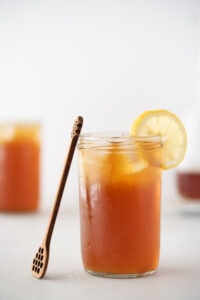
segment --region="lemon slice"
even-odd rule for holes
[[[138,136],[160,136],[162,143],[161,168],[164,169],[170,169],[180,164],[184,157],[186,151],[187,145],[187,138],[186,131],[182,123],[178,117],[174,114],[166,110],[154,110],[150,111],[146,111],[139,116],[133,123],[130,129],[130,134]]]

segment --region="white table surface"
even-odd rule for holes
[[[93,299],[97,300],[116,299],[153,299],[166,300],[164,299],[189,300],[200,299],[200,214],[193,215],[176,212],[162,212],[161,254],[159,270],[153,275],[144,278],[130,279],[108,279],[95,277],[88,274],[83,270],[81,262],[79,236],[79,217],[77,209],[63,209],[61,205],[51,244],[50,260],[46,275],[43,279],[35,279],[31,274],[31,268],[32,260],[41,241],[44,233],[49,215],[49,211],[42,211],[36,214],[6,214],[0,213],[0,300],[47,299],[71,299]]]

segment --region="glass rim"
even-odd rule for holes
[[[89,132],[87,133],[80,134],[79,140],[85,140],[95,141],[96,140],[101,139],[110,140],[108,139],[115,140],[121,139],[123,140],[127,139],[135,141],[141,141],[158,142],[162,142],[166,139],[165,138],[159,135],[138,136],[136,135],[132,136],[127,132]]]
[[[150,149],[159,148],[162,146],[165,139],[163,137],[156,135],[158,136],[132,136],[127,132],[88,132],[90,133],[85,133],[80,135],[79,140],[79,144],[78,142],[79,149],[97,149],[101,150],[112,149],[116,145],[120,147],[118,150],[127,149],[128,151],[128,149],[132,150],[134,145],[135,150],[136,149]]]
[[[0,121],[0,128],[11,127],[38,127],[36,126],[40,127],[42,126],[42,122],[39,120],[31,121],[33,120],[28,121],[30,120],[20,120],[22,121],[15,120],[11,121],[7,120],[9,121]]]

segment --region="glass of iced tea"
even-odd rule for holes
[[[160,159],[162,143],[160,137],[156,136],[142,137],[136,137],[125,134],[92,134],[81,135],[79,142],[79,178],[80,212],[81,246],[83,266],[85,270],[91,274],[104,277],[119,278],[139,277],[149,275],[155,272],[158,267],[160,247],[160,210],[161,176]]]
[[[35,123],[27,122],[23,123],[19,122],[8,122],[0,124],[0,211],[7,212],[25,212],[36,211],[39,205],[40,187],[40,131],[41,127],[40,123]]]

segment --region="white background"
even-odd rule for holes
[[[198,51],[200,7],[200,0],[145,0],[106,0],[89,1],[73,0],[23,0],[0,0],[0,121],[13,120],[40,120],[43,126],[42,137],[42,205],[51,203],[56,190],[65,156],[68,142],[73,122],[77,115],[82,115],[85,120],[83,131],[127,131],[135,117],[144,110],[162,108],[170,110],[182,117],[182,112],[196,106],[198,101]],[[163,189],[163,195],[170,197],[175,193],[173,171],[164,172]],[[77,166],[75,157],[66,191],[68,199],[72,193],[77,194]]]

